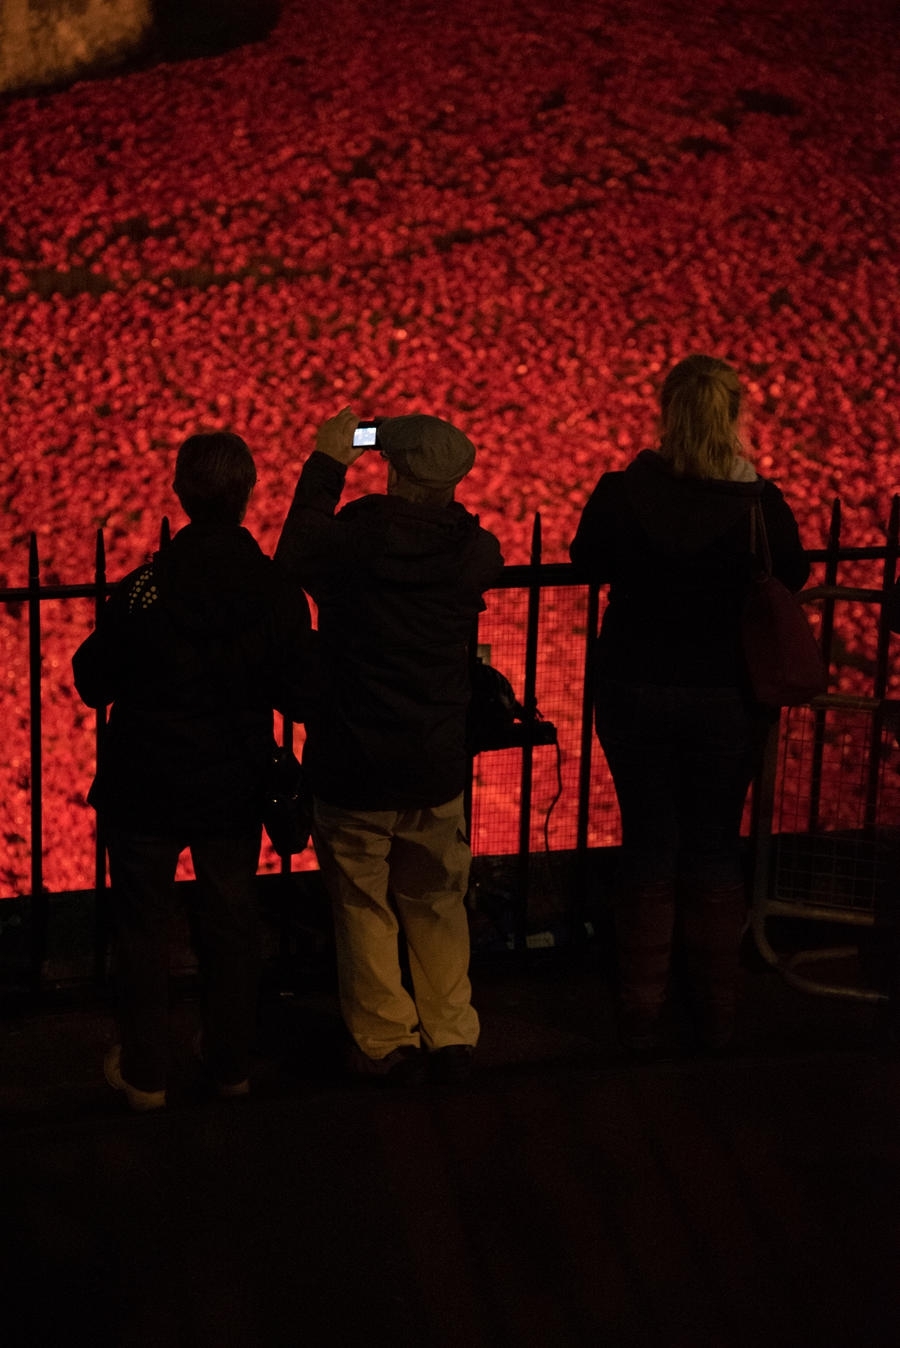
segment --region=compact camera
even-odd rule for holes
[[[353,446],[359,448],[375,448],[378,428],[382,418],[372,420],[360,421],[353,435]]]

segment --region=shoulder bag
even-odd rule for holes
[[[772,559],[761,504],[758,500],[750,511],[751,547],[753,571],[742,615],[741,632],[744,657],[753,693],[759,703],[774,708],[801,705],[827,690],[828,672],[808,620],[795,596],[772,572]]]

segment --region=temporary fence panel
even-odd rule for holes
[[[816,619],[821,645],[832,671],[831,691],[808,706],[785,710],[769,739],[764,766],[757,786],[752,927],[758,950],[795,986],[818,994],[877,1002],[889,995],[877,962],[866,961],[861,942],[833,944],[819,938],[839,927],[868,931],[883,927],[887,945],[895,941],[900,889],[900,761],[897,680],[891,661],[891,638],[885,601],[895,579],[898,545],[898,500],[894,499],[884,548],[842,550],[840,506],[835,504],[827,549],[819,559],[824,580],[805,591],[804,600],[817,609]],[[807,937],[799,950],[777,951],[772,940],[772,919],[798,920]]]

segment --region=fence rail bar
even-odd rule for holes
[[[111,923],[109,896],[106,883],[106,839],[101,818],[97,815],[95,823],[95,852],[94,863],[95,885],[94,940],[93,952],[94,978],[98,984],[105,984],[108,974],[108,953]],[[103,530],[98,528],[96,544],[94,599],[95,625],[99,622],[108,591],[106,576],[105,542]],[[97,708],[95,715],[95,730],[96,760],[98,767],[103,750],[103,744],[107,715],[105,708]]]
[[[571,562],[541,563],[540,575],[542,587],[579,584],[584,583]],[[41,599],[60,599],[93,598],[95,593],[94,582],[73,584],[52,583],[41,587]],[[533,569],[531,563],[506,565],[502,573],[492,587],[497,590],[523,588],[527,587]],[[840,559],[842,563],[865,560],[882,561],[885,556],[885,545],[872,545],[864,547],[840,547]],[[14,604],[29,601],[32,595],[31,584],[24,586],[0,587],[0,603]],[[812,564],[827,561],[829,553],[827,549],[806,549],[806,556]],[[858,592],[845,597],[872,599],[879,591],[861,588]],[[806,593],[811,598],[819,598],[819,587],[813,587]],[[105,594],[111,593],[115,583],[107,582]],[[845,587],[837,587],[843,597]]]

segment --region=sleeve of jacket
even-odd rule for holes
[[[276,563],[276,592],[275,596],[276,642],[274,680],[272,699],[275,709],[295,722],[306,722],[320,698],[319,634],[313,630],[308,600],[298,582]]]
[[[782,583],[793,592],[798,592],[805,585],[810,573],[810,567],[800,539],[798,527],[794,515],[779,488],[772,482],[767,480],[764,484],[762,506],[772,559],[773,572]]]
[[[83,701],[90,707],[99,709],[108,705],[121,696],[126,676],[127,608],[126,587],[130,578],[125,579],[117,587],[102,610],[96,628],[77,649],[72,660],[75,687]]]
[[[489,531],[479,527],[469,578],[471,584],[481,596],[496,584],[504,568],[504,560],[498,539]],[[482,599],[481,609],[485,607]]]
[[[611,580],[611,570],[616,552],[615,546],[616,522],[621,515],[623,500],[621,488],[622,473],[606,473],[600,479],[584,508],[576,533],[569,550],[571,561],[582,579],[598,584]]]
[[[315,599],[323,583],[327,585],[333,579],[336,566],[342,569],[347,562],[346,552],[348,538],[335,519],[335,514],[343,489],[346,476],[346,466],[315,450],[304,465],[276,549],[275,558],[279,565],[292,574]]]

